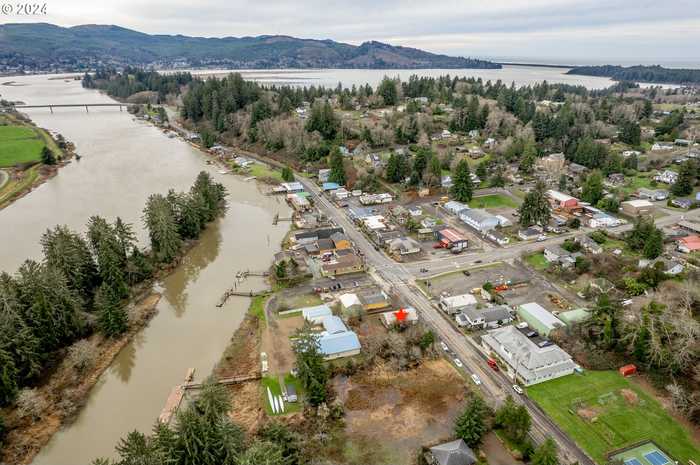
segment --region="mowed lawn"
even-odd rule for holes
[[[700,457],[700,445],[693,442],[689,433],[666,412],[657,400],[647,394],[615,371],[589,371],[582,375],[571,375],[527,388],[528,395],[598,463],[606,463],[606,455],[612,451],[639,441],[651,439],[683,463]]]
[[[18,164],[36,161],[40,160],[42,150],[45,145],[44,140],[35,132],[30,128],[18,126],[0,126],[0,167],[10,167]]]
[[[502,194],[491,194],[473,198],[469,203],[470,208],[501,208],[506,207],[513,208],[517,208],[518,206],[517,202],[509,196]]]

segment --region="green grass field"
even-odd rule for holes
[[[0,126],[0,167],[10,167],[19,164],[31,162],[40,160],[42,150],[45,145],[44,139],[31,129],[27,127],[7,125],[9,126]]]
[[[259,178],[270,178],[283,182],[281,171],[270,168],[262,164],[258,163],[253,163],[250,167],[249,175],[258,177]]]
[[[614,371],[589,371],[582,375],[571,375],[527,388],[528,395],[598,463],[606,463],[607,453],[644,440],[652,440],[683,463],[700,457],[700,445],[694,443],[689,433],[664,410],[658,401],[627,380]],[[630,390],[633,400],[627,400],[623,395],[623,390]]]
[[[542,270],[546,269],[549,265],[544,256],[543,252],[539,252],[527,256],[525,259],[527,263],[537,270]]]
[[[513,208],[517,208],[518,206],[517,202],[509,196],[502,194],[492,194],[488,195],[475,197],[468,203],[471,208],[502,208],[506,207]]]
[[[297,412],[301,410],[301,399],[294,403],[285,402],[284,405],[285,411],[277,414],[273,413],[267,392],[268,386],[273,395],[278,396],[282,396],[282,390],[277,377],[267,376],[262,378],[261,384],[262,386],[262,394],[266,411],[271,416]],[[299,397],[301,394],[301,385],[298,379],[288,374],[285,378],[285,383],[294,385],[297,391]]]

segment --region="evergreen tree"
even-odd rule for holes
[[[41,159],[43,164],[48,165],[55,165],[57,161],[56,157],[51,149],[50,149],[46,146],[44,146],[41,153]]]
[[[531,423],[531,419],[529,413],[524,405],[517,405],[509,395],[505,403],[496,411],[495,420],[495,424],[504,431],[509,438],[517,443],[521,443],[526,439],[530,429]]]
[[[654,231],[651,232],[644,245],[643,252],[644,257],[648,259],[654,259],[660,256],[663,252],[663,234],[660,230],[655,228]]]
[[[467,202],[471,200],[473,195],[473,184],[469,165],[466,159],[461,159],[455,168],[455,173],[452,180],[453,184],[450,193],[457,201],[463,202]]]
[[[559,461],[557,455],[557,447],[555,442],[551,438],[547,438],[542,445],[537,448],[532,456],[531,465],[559,465]]]
[[[397,82],[396,81],[385,76],[382,80],[380,84],[377,89],[377,94],[381,96],[385,105],[388,106],[393,106],[397,104],[398,100]]]
[[[525,146],[523,152],[521,160],[519,166],[519,171],[527,174],[531,173],[535,165],[537,157],[537,150],[534,141],[528,141]]]
[[[81,236],[64,226],[57,226],[52,230],[47,230],[41,238],[41,243],[47,265],[61,271],[66,278],[70,288],[78,293],[85,301],[89,300],[95,287],[99,284],[100,279],[97,268],[87,243]]]
[[[523,202],[519,209],[519,222],[521,226],[526,227],[536,224],[543,226],[547,224],[551,216],[551,208],[545,194],[546,187],[543,182],[538,182],[533,190],[526,194]]]
[[[346,176],[345,172],[344,161],[339,149],[336,147],[331,153],[329,163],[331,171],[329,177],[329,182],[334,182],[340,185],[345,185],[346,181]]]
[[[602,198],[604,189],[601,171],[595,170],[584,180],[582,187],[582,199],[587,202],[591,203],[593,205],[597,204]]]
[[[154,194],[149,197],[144,212],[144,218],[150,237],[152,250],[157,261],[165,263],[172,262],[179,252],[182,242],[178,229],[175,212],[172,205],[166,198],[159,194]]]
[[[455,428],[455,432],[457,436],[464,440],[467,445],[472,448],[477,448],[481,443],[483,437],[488,431],[487,421],[489,413],[488,407],[480,397],[475,396],[470,399],[462,413],[456,420]]]
[[[686,196],[692,193],[694,188],[694,180],[696,175],[696,171],[692,160],[687,160],[680,167],[677,180],[671,187],[671,193],[677,196]]]
[[[313,332],[308,324],[306,324],[297,332],[293,348],[296,359],[296,363],[299,373],[299,378],[307,394],[309,403],[312,405],[317,406],[326,401],[326,384],[328,379],[328,375],[324,363],[323,355],[320,351],[320,347],[317,334]]]
[[[294,174],[292,170],[289,166],[285,166],[282,168],[281,175],[282,179],[287,182],[291,182],[294,181]]]
[[[15,398],[18,391],[18,373],[12,355],[2,348],[0,348],[0,406],[10,404]]]
[[[102,333],[109,337],[115,337],[124,333],[128,328],[128,317],[125,309],[121,304],[120,299],[115,291],[107,284],[103,284],[97,291],[95,297],[95,307],[97,315],[97,326]]]
[[[633,146],[638,146],[641,141],[641,130],[639,124],[636,122],[625,119],[620,125],[620,132],[619,137],[621,141]]]
[[[340,122],[334,113],[333,109],[328,101],[322,102],[317,100],[312,107],[310,115],[305,127],[308,132],[318,131],[320,133],[324,140],[331,141],[335,139],[340,127]]]

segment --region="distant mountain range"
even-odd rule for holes
[[[274,36],[207,38],[178,35],[151,35],[112,25],[84,25],[67,28],[45,23],[0,25],[0,70],[10,71],[65,70],[83,70],[102,65],[122,66],[127,65],[162,67],[294,68],[371,68],[375,69],[424,68],[501,68],[500,64],[483,60],[434,54],[417,49],[370,41],[357,46],[328,40],[301,39],[287,36]]]

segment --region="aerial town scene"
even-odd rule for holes
[[[0,465],[700,465],[700,53],[700,10],[682,0],[644,7],[630,0],[514,2],[365,2],[328,4],[312,0],[257,3],[211,0],[196,6],[162,0],[85,3],[67,1],[0,6]]]

